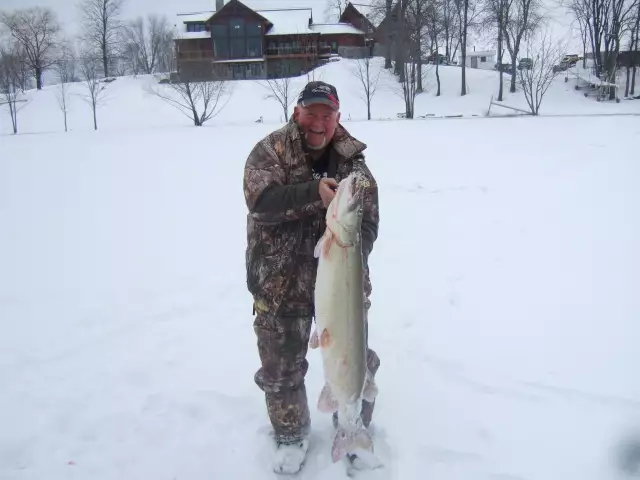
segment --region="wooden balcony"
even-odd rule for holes
[[[318,55],[318,50],[316,46],[312,45],[313,46],[294,47],[282,46],[267,48],[265,52],[266,57],[271,59],[280,58],[303,58],[314,57]]]
[[[212,50],[180,50],[177,56],[178,60],[183,61],[205,61],[213,59],[213,54]]]

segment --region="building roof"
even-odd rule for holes
[[[363,31],[348,23],[322,24],[309,24],[313,17],[311,8],[284,8],[280,9],[254,9],[256,13],[270,22],[273,26],[266,32],[265,36],[308,34],[350,34],[365,35]],[[186,22],[205,22],[215,14],[215,10],[204,11],[178,14],[176,19],[182,30],[176,33],[176,39],[193,39],[210,38],[210,32],[185,32],[186,28],[182,25]],[[249,9],[253,2],[247,2]]]
[[[354,34],[363,35],[366,33],[361,30],[348,23],[336,23],[334,24],[312,24],[311,27],[312,31],[325,35],[330,34]]]
[[[254,10],[274,25],[265,35],[267,36],[282,35],[307,34],[314,33],[309,27],[310,20],[312,19],[312,8],[291,8],[293,9]]]
[[[466,53],[466,57],[481,56],[492,56],[496,54],[496,52],[494,51],[467,51]],[[459,52],[458,54],[459,58],[461,55]]]
[[[211,34],[209,31],[191,32],[183,31],[179,31],[174,35],[174,39],[181,40],[204,39],[211,38]]]
[[[204,22],[210,18],[216,11],[212,10],[213,11],[205,11],[186,13],[181,13],[177,14],[176,19],[179,23],[190,22]]]
[[[350,2],[352,6],[373,24],[377,28],[382,21],[385,15],[385,12],[379,11],[381,10],[365,0],[361,0],[360,2]]]

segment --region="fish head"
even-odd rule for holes
[[[350,245],[354,245],[359,241],[359,237],[364,207],[363,203],[364,199],[364,179],[360,176],[353,173],[344,178],[339,184],[336,194],[329,206],[326,217],[327,225],[343,244]]]

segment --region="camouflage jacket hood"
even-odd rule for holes
[[[312,174],[313,161],[304,150],[302,136],[297,125],[292,118],[286,125],[268,135],[255,145],[245,164],[243,184],[245,199],[249,212],[247,218],[247,244],[246,255],[247,285],[259,309],[276,313],[281,305],[308,313],[313,310],[313,294],[317,261],[313,256],[314,247],[324,230],[326,212],[318,190],[320,180],[314,180]],[[352,136],[342,125],[338,125],[330,146],[329,176],[339,181],[355,170],[368,179],[364,202],[364,212],[362,226],[362,243],[365,266],[365,293],[368,299],[371,291],[368,268],[368,258],[377,237],[379,219],[377,186],[374,178],[367,166],[363,155],[366,145]]]

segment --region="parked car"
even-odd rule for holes
[[[506,73],[511,74],[511,67],[512,67],[511,63],[505,63],[503,62],[501,66],[496,62],[494,66],[494,69]]]
[[[565,55],[561,61],[561,64],[565,63],[569,65],[570,66],[574,66],[580,59],[580,57],[576,54],[568,54],[570,55]]]
[[[565,71],[573,65],[563,60],[558,64],[553,66],[553,72],[555,73]]]
[[[532,68],[532,63],[533,63],[531,58],[521,58],[517,67],[519,71],[520,70],[526,69],[527,70]]]

